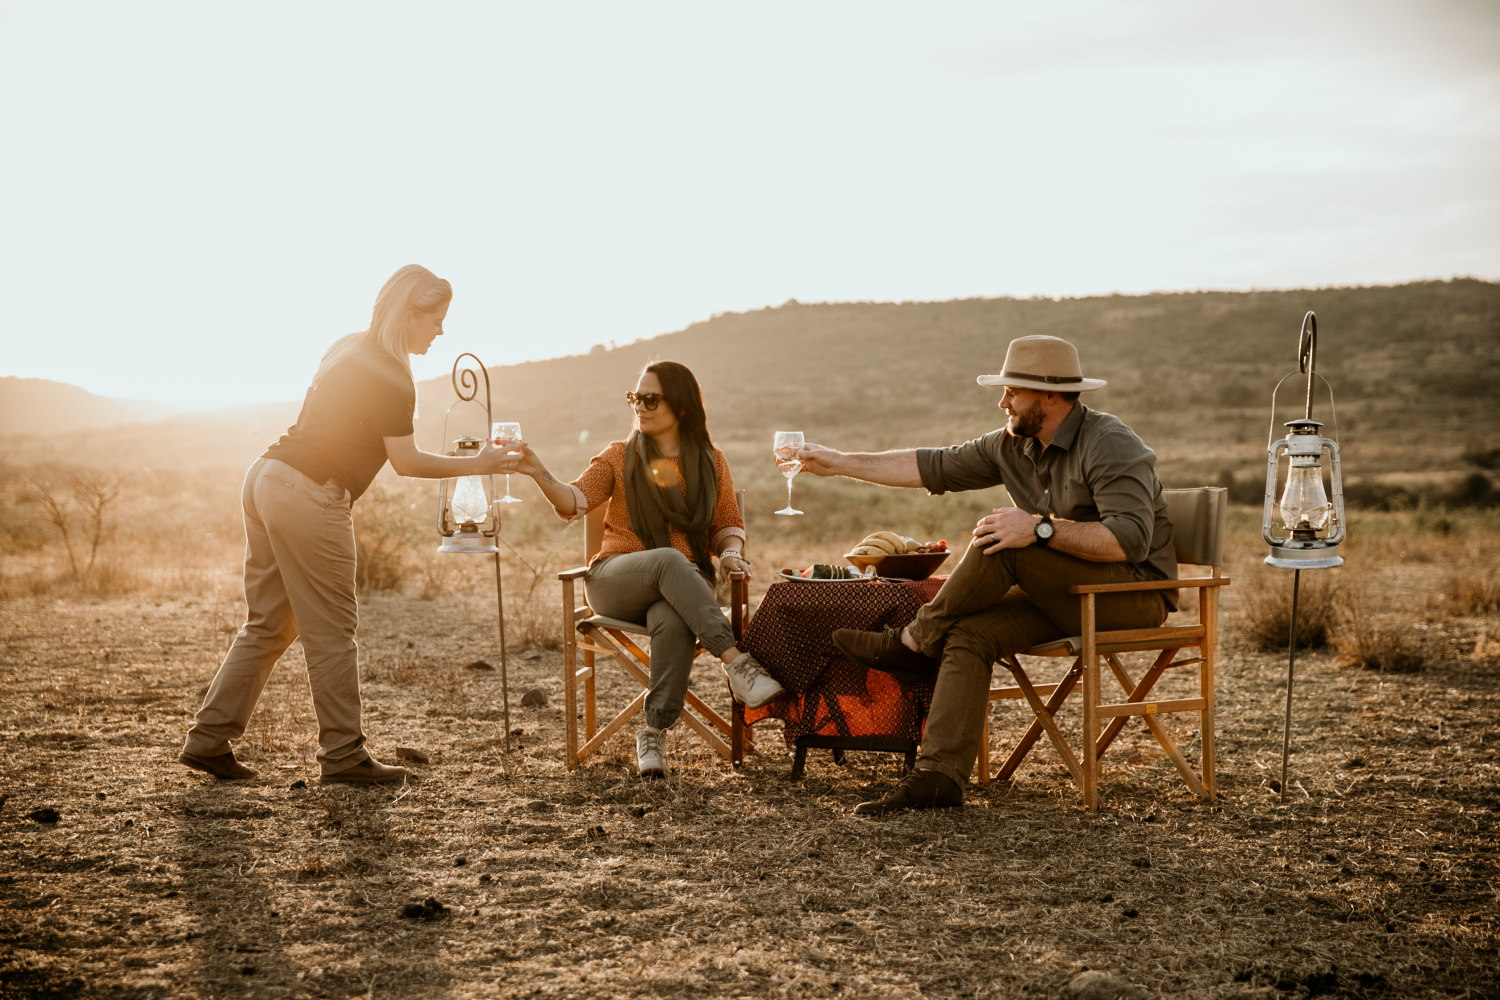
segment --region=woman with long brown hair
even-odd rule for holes
[[[641,777],[665,777],[669,768],[661,737],[682,711],[695,647],[700,642],[720,660],[737,699],[754,708],[764,704],[783,690],[748,653],[739,650],[713,590],[714,555],[721,573],[750,570],[743,553],[745,534],[727,458],[711,442],[700,387],[691,370],[671,360],[647,364],[633,390],[625,394],[634,415],[634,429],[627,439],[610,443],[571,484],[555,479],[529,445],[511,446],[516,471],[531,476],[559,514],[572,520],[605,503],[603,542],[584,579],[589,603],[598,614],[647,624],[651,638],[651,676],[644,709],[646,725],[637,732],[637,766]]]

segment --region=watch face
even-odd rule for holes
[[[1035,532],[1038,537],[1045,539],[1051,538],[1054,532],[1054,525],[1049,521],[1041,521],[1036,525]]]

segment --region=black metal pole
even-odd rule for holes
[[[1292,703],[1294,679],[1295,655],[1297,643],[1298,600],[1299,596],[1300,570],[1294,570],[1294,580],[1292,593],[1289,630],[1287,685],[1281,767],[1280,794],[1281,801],[1285,801],[1288,778],[1288,762],[1292,715]]]
[[[511,727],[509,713],[508,682],[508,663],[503,605],[503,588],[500,555],[497,549],[494,555],[495,578],[497,605],[497,626],[500,649],[504,736],[504,746],[507,753],[511,750]]]

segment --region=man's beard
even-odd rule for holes
[[[1037,437],[1043,425],[1044,417],[1039,404],[1035,404],[1027,410],[1017,409],[1013,413],[1015,427],[1011,430],[1010,421],[1007,422],[1007,432],[1017,437]]]

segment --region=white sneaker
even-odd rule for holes
[[[648,726],[638,730],[636,741],[638,775],[643,778],[666,778],[669,768],[664,743],[664,731]]]
[[[764,671],[750,653],[744,652],[724,668],[735,699],[752,709],[761,707],[784,692],[782,685]]]

